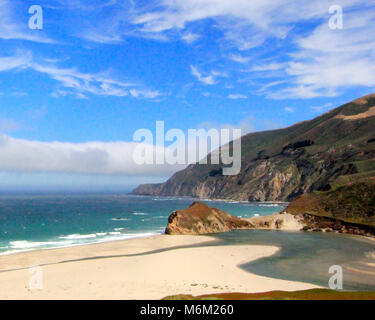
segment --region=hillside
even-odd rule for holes
[[[181,196],[191,196],[203,198],[218,198],[248,201],[291,201],[305,193],[318,190],[325,191],[355,181],[359,182],[375,176],[375,93],[348,103],[312,120],[299,123],[287,128],[277,130],[251,133],[242,137],[242,165],[240,174],[236,176],[222,176],[220,165],[204,165],[194,164],[176,173],[166,183],[142,185],[135,189],[132,193],[142,195]]]
[[[368,181],[351,183],[333,189],[328,191],[315,191],[301,196],[289,204],[284,211],[297,217],[304,225],[304,230],[309,231],[331,231],[371,236],[375,236],[375,179],[368,179]]]

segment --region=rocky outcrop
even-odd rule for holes
[[[321,232],[345,233],[348,234],[359,235],[369,237],[375,237],[375,228],[370,226],[345,222],[340,220],[331,218],[311,215],[308,214],[298,215],[298,219],[300,219],[304,225],[302,231]]]
[[[233,176],[224,176],[222,166],[218,165],[194,164],[175,174],[165,183],[154,185],[141,185],[133,191],[134,194],[168,196],[191,196],[201,198],[217,198],[247,201],[293,201],[301,195],[308,192],[326,190],[355,181],[359,181],[365,177],[375,177],[375,115],[372,111],[375,105],[375,95],[370,95],[346,104],[312,120],[299,123],[287,128],[270,131],[251,133],[242,137],[242,161],[240,174]]]
[[[203,203],[196,201],[190,207],[184,210],[178,210],[173,212],[168,219],[168,224],[165,231],[166,234],[203,234],[223,232],[238,229],[248,229],[254,226],[248,221],[234,217],[224,211],[214,208],[209,207]]]
[[[255,229],[277,230],[298,231],[302,230],[306,225],[303,218],[298,215],[294,215],[286,213],[275,213],[275,214],[264,216],[254,217],[245,220],[249,221],[253,225]]]

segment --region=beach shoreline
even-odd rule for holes
[[[291,291],[316,288],[316,285],[305,283],[275,279],[255,275],[238,268],[240,264],[275,254],[280,248],[273,246],[249,245],[205,246],[217,240],[209,236],[181,236],[157,235],[145,238],[139,238],[53,249],[24,252],[0,257],[0,299],[160,299],[166,296],[176,294],[201,294],[231,292],[261,292],[275,290]],[[30,290],[30,280],[32,276],[29,267],[38,266],[42,269],[43,289]]]

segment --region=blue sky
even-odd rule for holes
[[[96,157],[84,160],[91,170],[84,170],[79,157],[76,163],[65,167],[63,153],[78,149],[86,157],[85,152],[95,150],[108,157],[112,142],[126,145],[132,141],[133,133],[140,128],[155,129],[155,120],[164,120],[167,128],[178,128],[185,131],[190,128],[235,126],[242,128],[243,132],[266,130],[288,126],[302,120],[310,119],[357,97],[375,92],[375,5],[363,0],[312,1],[266,0],[262,1],[242,0],[163,0],[159,1],[81,0],[52,0],[34,1],[2,0],[0,6],[0,153],[0,186],[73,185],[132,185],[142,182],[162,181],[177,168],[136,170],[130,164],[111,170],[95,170]],[[28,26],[30,5],[40,5],[43,10],[43,30],[30,30]],[[329,29],[330,5],[341,5],[343,9],[343,29]]]

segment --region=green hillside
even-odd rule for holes
[[[375,176],[375,95],[369,95],[346,104],[312,120],[299,123],[287,128],[270,131],[251,133],[242,138],[242,164],[240,174],[235,176],[223,176],[221,165],[191,165],[185,169],[175,174],[165,183],[153,185],[141,185],[133,191],[134,194],[176,196],[191,196],[205,198],[220,198],[247,201],[291,201],[303,194],[314,191],[327,191],[354,181],[363,181]]]

